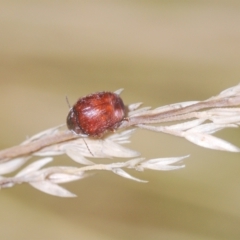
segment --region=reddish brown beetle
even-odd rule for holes
[[[123,102],[119,95],[115,93],[109,92],[98,92],[79,99],[76,103],[70,110],[67,117],[67,126],[69,130],[71,130],[77,134],[82,134],[95,137],[99,137],[103,135],[107,130],[114,130],[118,128],[125,116],[125,107]]]

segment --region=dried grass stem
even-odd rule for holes
[[[124,121],[119,128],[127,128],[133,126],[143,127],[141,124],[167,122],[177,120],[181,120],[196,117],[196,111],[204,109],[224,107],[231,107],[236,106],[240,104],[240,96],[236,96],[219,98],[214,97],[204,101],[198,102],[189,106],[168,110],[162,112],[156,113],[144,113],[138,116],[129,117],[128,121]],[[46,147],[59,143],[71,140],[80,137],[69,131],[63,131],[54,135],[46,136],[38,140],[36,140],[27,144],[15,146],[4,150],[0,151],[0,162],[7,161],[17,157],[29,155]]]
[[[63,131],[59,133],[57,133],[54,135],[46,136],[43,138],[27,144],[15,146],[10,148],[5,149],[1,151],[0,152],[0,162],[4,162],[12,159],[18,157],[31,154],[44,148],[44,147],[51,146],[51,145],[67,141],[77,138],[78,138],[78,136],[69,131]]]

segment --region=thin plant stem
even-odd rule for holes
[[[143,114],[139,116],[128,117],[128,121],[123,121],[119,128],[126,128],[140,124],[153,123],[170,122],[168,121],[181,120],[186,119],[194,117],[193,112],[205,109],[212,108],[227,107],[231,107],[236,106],[240,104],[240,96],[236,96],[229,98],[229,97],[217,99],[211,99],[193,104],[189,106],[183,107],[178,109],[174,109],[154,114]],[[45,137],[30,143],[24,145],[20,145],[5,149],[0,151],[0,162],[4,162],[12,159],[17,157],[26,156],[42,149],[48,146],[71,140],[80,137],[70,131],[63,131],[50,136],[45,136]]]

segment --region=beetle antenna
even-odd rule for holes
[[[94,156],[86,142],[84,138],[82,138],[87,148],[91,154],[93,156]]]
[[[67,95],[65,98],[68,106],[69,108],[70,109],[71,109],[71,105],[70,105]]]

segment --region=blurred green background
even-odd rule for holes
[[[125,89],[122,95],[125,103],[144,102],[146,106],[156,107],[172,103],[191,100],[203,100],[239,83],[240,75],[240,2],[228,0],[192,1],[183,0],[173,1],[37,1],[0,1],[0,107],[1,135],[0,148],[4,148],[19,144],[26,137],[64,122],[68,111],[65,95],[72,104],[80,97],[95,91]],[[170,157],[191,154],[190,158],[184,161],[186,169],[168,172],[149,171],[139,172],[129,171],[135,176],[150,181],[146,185],[125,179],[108,172],[98,172],[92,177],[65,186],[79,196],[73,199],[63,199],[44,194],[27,185],[23,185],[1,191],[0,202],[0,239],[70,239],[149,239],[191,240],[196,239],[240,239],[240,154],[220,152],[198,147],[182,139],[162,134],[139,130],[132,138],[131,148],[140,151],[145,158]],[[239,146],[239,129],[227,129],[217,135]],[[71,165],[72,161],[65,155],[54,160],[66,165]]]

